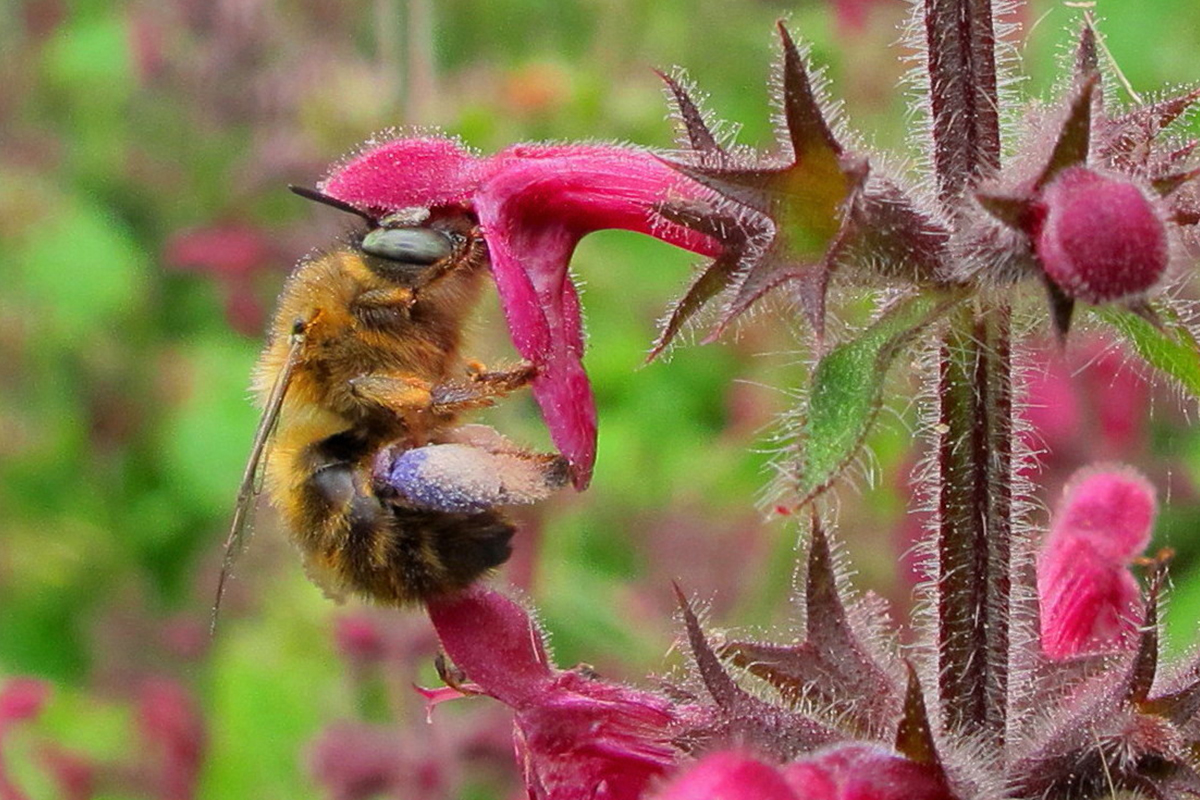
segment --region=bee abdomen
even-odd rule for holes
[[[514,527],[496,510],[473,513],[450,513],[409,508],[384,501],[356,482],[356,467],[350,463],[335,463],[318,469],[300,489],[309,498],[299,505],[310,510],[307,518],[299,521],[298,539],[316,570],[339,589],[346,589],[387,605],[407,605],[464,588],[508,559]]]

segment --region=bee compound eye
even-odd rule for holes
[[[417,265],[432,265],[451,256],[454,250],[454,243],[447,234],[428,228],[391,228],[381,227],[367,233],[362,240],[361,247],[362,251],[369,255],[393,261]]]

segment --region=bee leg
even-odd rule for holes
[[[481,364],[476,363],[468,366],[469,378],[467,382],[452,381],[433,387],[433,410],[437,413],[453,413],[490,406],[494,401],[529,384],[537,374],[536,365],[524,364],[511,370],[499,371],[479,371],[471,367],[483,368]]]
[[[433,388],[429,383],[413,375],[405,374],[369,373],[354,378],[349,381],[351,391],[357,399],[376,405],[401,415],[430,409],[434,405]]]
[[[513,391],[529,384],[536,377],[538,370],[536,365],[526,362],[510,369],[493,371],[489,370],[481,362],[469,362],[467,369],[469,379],[474,383],[495,387],[499,391]]]
[[[403,287],[396,287],[384,289],[377,289],[364,292],[356,297],[353,304],[356,312],[369,312],[373,310],[400,309],[407,311],[415,303],[415,295],[411,289]]]

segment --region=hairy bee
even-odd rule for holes
[[[460,356],[462,329],[480,293],[488,266],[486,247],[471,215],[460,209],[410,209],[379,219],[312,190],[293,188],[298,194],[365,218],[368,229],[351,236],[346,245],[300,265],[287,282],[253,381],[264,410],[241,487],[218,592],[218,604],[233,559],[237,554],[261,482],[282,516],[313,580],[334,596],[353,593],[390,605],[410,604],[465,587],[508,558],[514,527],[495,506],[539,499],[568,480],[563,458],[526,452],[484,426],[457,424],[461,412],[484,406],[529,383],[535,372],[529,365],[492,373]]]

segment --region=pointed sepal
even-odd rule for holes
[[[828,168],[835,168],[842,153],[842,147],[835,138],[818,103],[803,58],[784,24],[781,20],[777,25],[784,52],[783,76],[784,102],[784,114],[795,161],[820,160],[828,162]]]
[[[925,767],[928,775],[944,789],[948,789],[949,780],[938,751],[919,678],[911,662],[906,662],[908,676],[904,702],[903,715],[898,726],[894,748],[910,761]],[[947,797],[952,794],[946,790]]]
[[[1159,646],[1158,602],[1166,570],[1166,557],[1152,561],[1150,583],[1146,599],[1144,616],[1141,625],[1137,650],[1130,671],[1128,684],[1127,699],[1134,703],[1142,703],[1146,701],[1152,689],[1158,670]]]
[[[853,627],[838,589],[835,566],[828,539],[820,522],[813,518],[804,597],[805,637],[799,645],[778,645],[735,641],[721,650],[732,662],[772,685],[788,703],[794,705],[806,700],[808,706],[824,709],[858,735],[879,734],[888,728],[899,708],[898,688],[893,679],[876,660]]]
[[[710,156],[718,164],[727,159],[727,153],[717,140],[711,129],[706,122],[699,108],[690,95],[677,80],[663,72],[656,72],[666,85],[676,106],[690,150],[703,158]]]
[[[684,731],[681,736],[687,746],[711,749],[716,746],[749,746],[786,761],[798,755],[842,740],[846,737],[832,726],[802,714],[777,707],[755,697],[737,685],[706,637],[695,612],[677,585],[673,588],[682,613],[689,646],[703,685],[717,706],[702,729]]]
[[[694,230],[704,232],[723,243],[723,251],[700,272],[685,293],[672,307],[647,357],[647,363],[660,355],[674,340],[685,326],[709,301],[729,288],[744,269],[743,263],[753,245],[754,233],[747,228],[747,223],[732,216],[715,210],[707,204],[697,201],[685,202],[681,201],[660,206],[657,211],[665,219]]]
[[[1035,184],[1035,191],[1049,183],[1064,169],[1086,163],[1088,158],[1091,136],[1093,97],[1097,91],[1099,80],[1098,74],[1084,79],[1071,101],[1054,147],[1046,165]]]
[[[1059,344],[1064,346],[1068,335],[1075,307],[1075,300],[1069,297],[1051,280],[1047,278],[1044,282],[1047,292],[1051,318]]]

